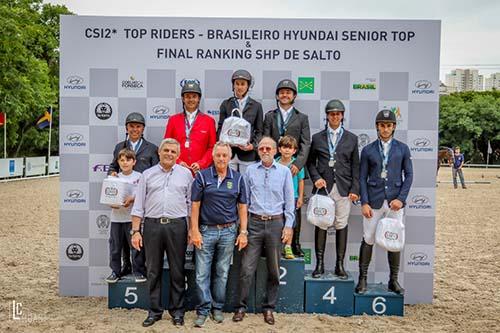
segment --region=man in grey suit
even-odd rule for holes
[[[346,250],[348,229],[347,225],[352,201],[357,201],[359,197],[359,162],[358,137],[342,127],[345,109],[344,105],[339,99],[329,100],[325,108],[328,121],[327,129],[313,135],[311,147],[307,165],[315,190],[325,189],[327,193],[335,202],[335,221],[334,226],[336,230],[336,257],[335,274],[344,280],[348,277],[344,269],[343,264]],[[324,272],[324,255],[327,235],[327,231],[315,226],[315,239],[316,267],[312,274],[312,278],[319,278]]]
[[[290,135],[296,139],[298,144],[298,149],[296,155],[296,160],[291,164],[290,169],[294,176],[305,166],[310,148],[310,130],[308,116],[298,110],[293,105],[298,92],[295,84],[292,80],[284,79],[279,82],[276,89],[276,96],[278,103],[278,108],[270,111],[265,115],[263,136],[267,136],[272,138],[278,143],[280,138],[286,135]]]

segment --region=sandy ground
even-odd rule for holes
[[[405,306],[405,317],[380,317],[356,316],[345,318],[322,315],[292,315],[276,314],[276,326],[270,326],[264,323],[261,315],[249,315],[242,323],[236,324],[231,321],[228,313],[224,323],[218,326],[209,320],[203,329],[193,329],[194,312],[187,313],[186,326],[180,331],[215,332],[396,332],[447,332],[451,331],[470,332],[500,332],[500,220],[500,170],[466,169],[465,174],[466,180],[487,180],[492,184],[470,184],[468,190],[456,189],[450,183],[440,183],[438,190],[434,304]],[[59,178],[0,183],[0,253],[0,332],[65,332],[70,331],[115,332],[145,332],[176,331],[169,320],[163,320],[148,329],[142,328],[141,323],[147,313],[142,310],[109,310],[105,298],[58,297],[58,201]],[[23,303],[24,320],[12,320],[11,312],[12,300]],[[450,180],[450,168],[443,168],[439,176],[439,180]]]

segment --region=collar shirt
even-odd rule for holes
[[[111,214],[110,216],[111,222],[131,222],[131,214],[132,206],[127,207],[121,206],[118,208],[112,208]],[[122,172],[118,173],[118,178],[131,185],[133,189],[131,195],[131,196],[135,196],[136,190],[142,174],[136,171],[132,171],[132,173],[128,175],[124,175]]]
[[[190,170],[177,164],[167,171],[159,164],[158,164],[144,171],[139,182],[135,200],[131,215],[141,217],[158,218],[162,217],[173,218],[178,218],[190,216],[191,212],[191,188],[193,179]]]
[[[287,122],[288,118],[289,117],[292,110],[293,110],[293,106],[286,110],[281,107],[281,104],[279,107],[280,113],[281,111],[282,118],[284,122]]]
[[[187,111],[185,112],[190,126],[193,126],[193,123],[195,119],[197,114],[200,111],[196,110],[193,112],[189,112]]]
[[[251,164],[247,169],[244,178],[246,182],[248,195],[249,212],[260,215],[274,215],[285,214],[285,226],[292,227],[294,222],[294,194],[292,176],[289,168],[275,162],[268,168],[263,165],[262,162]]]
[[[237,99],[238,103],[239,110],[242,111],[243,111],[245,107],[248,100],[248,94],[247,94],[241,99]]]
[[[142,138],[138,140],[135,142],[131,142],[133,141],[129,140],[130,147],[136,152],[137,152],[137,148],[139,147],[142,140]]]
[[[392,142],[392,138],[387,141],[386,142],[381,140],[383,148],[384,154],[386,156],[388,156],[391,142]]]
[[[341,126],[340,126],[336,129],[334,129],[329,126],[328,127],[328,133],[332,142],[332,143],[337,144],[338,136],[340,132]]]

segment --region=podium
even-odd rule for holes
[[[348,279],[341,279],[332,272],[326,272],[320,278],[313,278],[309,272],[305,277],[305,312],[310,313],[321,313],[342,316],[352,316],[354,312],[354,297],[353,293],[354,289],[354,281],[352,277],[348,272]]]
[[[298,258],[294,259],[280,259],[280,284],[278,294],[278,300],[276,306],[276,312],[289,313],[300,313],[304,312],[304,278],[305,266],[303,258]],[[255,299],[256,305],[256,312],[261,312],[262,308],[261,305],[266,293],[267,277],[267,270],[266,259],[261,257],[258,262],[256,282],[256,295]]]
[[[235,248],[233,256],[233,260],[229,271],[227,284],[226,289],[226,298],[224,306],[223,311],[228,312],[234,312],[237,301],[237,298],[239,294],[239,283],[241,260],[241,252]],[[254,281],[251,286],[247,303],[247,312],[251,313],[255,312],[255,292],[256,284],[254,276]]]
[[[397,294],[388,290],[386,284],[378,283],[380,284],[368,284],[366,293],[362,294],[354,293],[355,304],[354,306],[355,310],[354,315],[360,315],[364,314],[371,315],[377,315],[400,316],[404,316],[404,295]]]
[[[130,309],[135,308],[139,308],[147,310],[149,307],[149,285],[147,282],[141,283],[136,283],[134,277],[131,275],[127,275],[116,282],[112,284],[108,284],[108,308],[126,308]]]

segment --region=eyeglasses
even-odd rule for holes
[[[268,147],[262,146],[258,148],[259,151],[266,152],[270,152],[272,149],[272,147]]]

